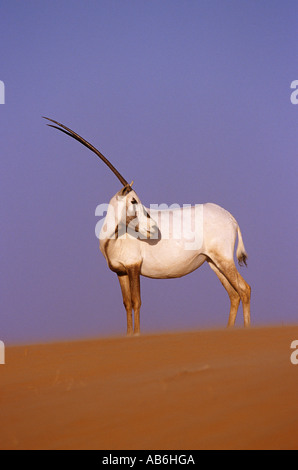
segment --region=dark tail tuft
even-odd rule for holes
[[[238,262],[240,266],[247,266],[247,260],[248,256],[243,242],[242,236],[239,225],[237,230],[238,232],[238,245],[236,254],[237,256]]]
[[[247,266],[247,259],[248,257],[246,253],[244,252],[242,252],[238,258],[238,262],[240,266],[245,266],[243,265]]]

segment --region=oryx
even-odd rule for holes
[[[110,201],[100,237],[100,248],[111,270],[117,274],[120,284],[127,316],[127,335],[140,334],[140,311],[141,305],[140,276],[159,279],[182,277],[194,271],[206,261],[216,274],[228,293],[231,303],[228,326],[234,326],[239,305],[242,300],[245,327],[250,326],[250,300],[251,288],[237,271],[234,261],[235,242],[238,235],[237,259],[240,265],[246,264],[247,257],[239,225],[235,219],[229,212],[217,205],[209,203],[179,209],[159,211],[145,208],[133,188],[106,158],[92,145],[72,130],[58,122],[45,118],[55,124],[47,124],[74,138],[91,150],[104,161],[121,182],[122,188]],[[190,244],[190,226],[177,234],[176,227],[188,218],[194,230],[194,238]]]

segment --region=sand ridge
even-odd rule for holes
[[[0,367],[0,410],[1,414],[0,449],[123,449],[127,450],[206,449],[297,449],[298,404],[297,400],[298,380],[298,367],[290,363],[291,343],[298,338],[298,326],[206,331],[150,335],[133,338],[111,338],[11,347],[6,348],[6,365]]]

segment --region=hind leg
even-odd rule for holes
[[[237,270],[235,265],[234,260],[223,259],[218,256],[213,256],[212,260],[220,272],[222,273],[239,295],[241,299],[243,307],[244,323],[245,328],[250,326],[250,305],[251,289],[249,285],[245,281]]]
[[[240,302],[240,296],[236,290],[235,290],[227,279],[216,266],[211,260],[208,263],[210,267],[215,273],[219,279],[226,290],[229,296],[231,304],[228,325],[226,326],[230,327],[233,327],[235,323],[238,310]]]

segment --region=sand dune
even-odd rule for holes
[[[1,421],[0,449],[140,449],[149,450],[186,449],[297,449],[298,401],[298,367],[290,362],[292,340],[298,339],[298,327],[275,327],[246,330],[208,331],[144,336],[136,338],[115,338],[6,348],[6,365],[0,366],[1,399],[0,404]]]

